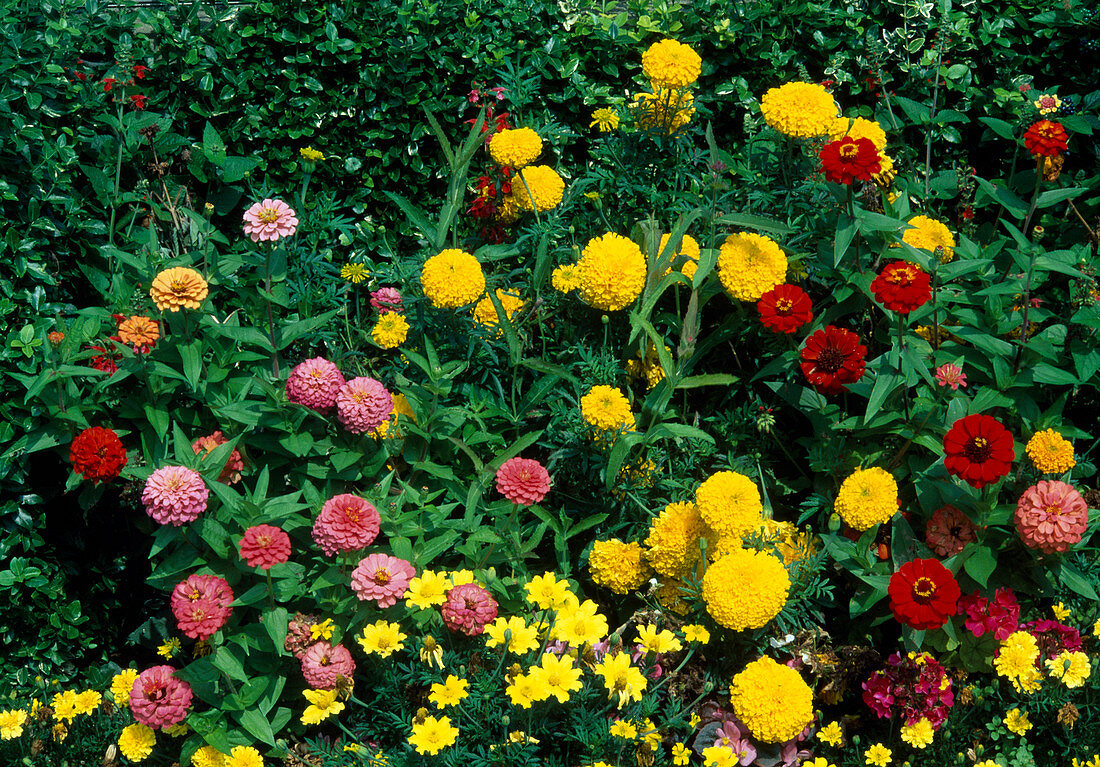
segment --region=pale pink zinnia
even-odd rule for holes
[[[496,476],[496,489],[511,502],[521,505],[530,505],[542,501],[550,489],[550,477],[546,469],[536,460],[516,457],[505,462],[498,470]]]
[[[175,677],[173,666],[161,665],[147,669],[139,674],[135,680],[131,689],[129,703],[134,719],[139,723],[154,729],[175,725],[183,721],[191,704],[193,695],[191,687],[187,682]]]
[[[441,611],[444,622],[450,629],[472,636],[482,635],[485,625],[496,619],[498,604],[486,589],[475,583],[466,583],[452,588],[446,592],[446,601],[441,606]]]
[[[329,411],[335,406],[337,393],[346,382],[344,377],[335,364],[321,357],[317,357],[300,362],[291,372],[287,380],[286,389],[287,398],[291,402],[305,406],[322,413]]]
[[[953,364],[948,363],[938,367],[935,372],[935,376],[940,386],[951,386],[952,390],[957,390],[960,386],[967,387],[966,377],[961,368]]]
[[[301,665],[303,676],[311,688],[332,690],[336,687],[339,677],[351,678],[355,670],[355,664],[349,651],[342,645],[338,644],[334,646],[322,639],[309,647],[301,657]]]
[[[288,237],[294,234],[299,222],[294,210],[289,207],[284,201],[272,199],[266,199],[255,203],[244,213],[244,233],[249,236],[253,242],[266,241],[274,242],[283,237]]]
[[[194,521],[206,510],[209,492],[202,478],[197,472],[183,466],[168,466],[154,471],[147,480],[142,493],[141,499],[148,515],[160,524],[178,526]]]
[[[312,534],[314,539],[326,556],[332,556],[341,551],[348,552],[357,551],[371,544],[376,539],[380,529],[380,516],[373,504],[360,497],[350,494],[340,494],[326,501],[313,527]]]
[[[394,312],[401,312],[403,309],[403,301],[400,292],[396,289],[392,287],[383,287],[378,290],[371,292],[370,304],[381,313]]]
[[[351,574],[351,586],[360,600],[375,600],[381,608],[392,606],[407,591],[410,580],[416,575],[415,569],[408,561],[380,553],[376,553],[368,556],[362,560]]]
[[[274,565],[288,561],[291,550],[291,545],[289,537],[286,532],[275,526],[263,524],[247,528],[240,542],[239,547],[240,554],[249,567],[257,567],[267,570]]]
[[[1079,492],[1069,484],[1059,481],[1041,480],[1035,485],[1027,489],[1019,499],[1014,522],[1021,538],[1028,547],[1039,549],[1045,553],[1063,552],[1080,541],[1088,523],[1088,507]]]
[[[343,385],[336,394],[337,418],[353,435],[372,431],[388,419],[393,411],[393,399],[389,391],[378,380],[368,377],[357,377]]]
[[[199,640],[208,639],[222,627],[232,613],[231,605],[234,595],[227,581],[217,575],[193,574],[179,583],[172,592],[170,602],[172,611],[176,618],[180,631],[186,636]]]
[[[227,459],[218,477],[220,483],[232,485],[241,480],[241,471],[244,465],[240,451],[234,447]],[[191,445],[196,455],[201,454],[203,458],[214,449],[228,441],[222,431],[218,430],[207,436],[199,438]]]
[[[969,543],[977,539],[975,526],[966,514],[953,506],[947,505],[935,511],[926,526],[926,543],[938,557],[945,558],[958,553]]]

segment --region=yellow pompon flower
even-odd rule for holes
[[[1091,674],[1091,664],[1087,655],[1079,651],[1063,651],[1054,658],[1045,660],[1045,664],[1052,676],[1061,680],[1067,688],[1074,688],[1081,687]]]
[[[450,675],[441,683],[433,683],[430,688],[429,700],[439,709],[458,704],[468,696],[468,688],[469,684],[467,680],[461,679],[454,675]]]
[[[739,760],[730,747],[722,745],[720,746],[712,746],[704,748],[702,754],[705,767],[735,767],[739,764]]]
[[[409,329],[409,324],[403,314],[392,312],[386,312],[381,314],[371,332],[372,339],[381,347],[385,349],[390,349],[398,347],[406,341]]]
[[[577,264],[570,264],[560,266],[555,268],[552,274],[552,287],[559,292],[566,293],[579,288],[581,284],[580,273]]]
[[[1022,736],[1034,726],[1029,720],[1027,712],[1023,711],[1017,707],[1007,711],[1003,721],[1006,728],[1017,735]]]
[[[1068,471],[1076,466],[1072,444],[1053,429],[1047,429],[1032,436],[1025,448],[1027,454],[1037,469],[1044,474],[1061,474]]]
[[[834,507],[836,512],[849,526],[859,531],[865,531],[874,525],[885,523],[898,512],[898,486],[893,476],[883,468],[875,467],[866,469],[857,469],[845,479],[840,488]]]
[[[155,276],[150,289],[150,295],[158,310],[176,312],[183,308],[199,309],[202,302],[208,295],[208,284],[196,270],[182,267],[174,267],[162,271]]]
[[[630,110],[638,127],[644,130],[667,135],[672,135],[688,124],[695,113],[693,96],[685,89],[656,87],[655,93],[642,92],[637,94],[630,106]]]
[[[655,84],[662,87],[681,88],[693,84],[698,78],[701,72],[702,59],[690,46],[671,39],[664,39],[651,45],[642,56],[643,73]]]
[[[151,754],[156,741],[155,731],[143,724],[131,724],[124,728],[118,737],[118,747],[124,757],[131,762],[141,762]]]
[[[647,679],[640,669],[631,665],[630,656],[621,652],[606,654],[601,662],[596,665],[594,671],[603,678],[605,687],[608,691],[608,699],[617,700],[617,706],[620,710],[630,701],[638,702],[647,686]]]
[[[431,635],[425,635],[419,653],[419,657],[421,661],[430,667],[434,665],[441,671],[445,666],[443,659],[443,649]]]
[[[329,640],[333,635],[335,627],[332,619],[328,618],[317,624],[310,624],[311,641],[325,640]]]
[[[341,268],[340,274],[341,278],[353,284],[361,284],[369,276],[365,265],[359,263],[349,262],[344,264]]]
[[[706,479],[695,492],[695,503],[702,521],[720,537],[744,537],[761,522],[763,510],[760,493],[754,482],[746,476],[733,471],[721,471]]]
[[[629,740],[633,740],[637,737],[638,731],[635,725],[628,720],[620,720],[613,721],[609,728],[609,734],[613,736]]]
[[[502,334],[500,327],[499,316],[495,307],[490,298],[486,295],[478,302],[473,311],[473,317],[476,322],[493,333],[499,338]],[[510,322],[514,313],[522,309],[526,303],[517,293],[497,288],[496,295],[507,318]]]
[[[115,704],[119,706],[127,706],[133,685],[140,673],[135,669],[129,668],[123,670],[118,674],[113,677],[110,688]]]
[[[799,82],[791,82],[768,90],[761,99],[761,110],[767,124],[784,135],[796,138],[811,139],[828,134],[838,116],[839,110],[833,96],[822,85]]]
[[[321,690],[308,689],[303,691],[304,697],[311,703],[304,711],[301,717],[302,723],[308,725],[317,724],[331,716],[340,713],[346,705],[337,699],[339,693],[335,690]]]
[[[256,748],[249,746],[234,746],[231,750],[230,754],[225,758],[223,763],[224,767],[264,767],[262,757],[260,753]]]
[[[646,281],[646,260],[636,243],[624,236],[609,232],[601,236],[589,240],[582,252],[582,256],[576,267],[580,282],[579,291],[581,300],[590,306],[605,311],[617,311],[625,308],[634,302],[641,293]]]
[[[323,152],[316,150],[311,147],[306,147],[299,150],[300,157],[306,162],[315,163],[326,160]]]
[[[524,586],[526,593],[525,600],[535,605],[540,609],[556,609],[566,601],[566,595],[569,591],[569,585],[567,581],[557,579],[554,573],[547,571],[541,575],[532,577]]]
[[[870,139],[881,156],[885,149],[887,144],[886,133],[878,122],[859,117],[854,118],[838,117],[831,125],[829,131],[829,141],[837,141],[846,137],[855,140],[865,138]]]
[[[705,627],[698,624],[687,624],[682,627],[684,634],[684,639],[686,642],[693,643],[707,644],[710,639],[710,633]]]
[[[550,210],[560,204],[563,198],[565,186],[564,179],[553,169],[546,165],[527,166],[517,174],[512,183],[512,196],[522,210],[544,212]]]
[[[77,705],[78,701],[76,692],[73,690],[65,690],[54,695],[52,701],[53,716],[55,721],[66,721],[71,723],[77,714]]]
[[[192,767],[224,767],[226,756],[212,746],[204,745],[195,751],[191,757],[191,763]]]
[[[690,502],[674,502],[668,504],[657,517],[651,521],[645,544],[647,560],[657,573],[672,578],[683,578],[692,572],[701,555],[699,538],[708,538],[708,546],[713,546],[717,539],[704,523],[695,504]]]
[[[719,559],[710,566],[704,575],[702,593],[708,612],[718,624],[736,631],[761,628],[778,615],[787,601],[791,583],[789,576],[779,559],[768,553],[749,550],[735,550]]]
[[[736,716],[750,728],[754,739],[768,743],[779,743],[795,738],[813,719],[813,692],[795,669],[778,663],[766,655],[746,665],[745,669],[734,677],[730,686],[730,702]]]
[[[946,225],[934,219],[919,214],[908,221],[909,228],[905,230],[902,236],[902,241],[914,247],[934,253],[937,247],[943,247],[943,254],[940,259],[941,263],[953,261],[956,244],[954,237]]]
[[[177,637],[173,637],[167,639],[163,644],[158,647],[157,654],[160,655],[166,659],[170,659],[176,655],[181,649],[181,640]]]
[[[539,157],[543,150],[543,141],[535,131],[530,128],[524,127],[520,128],[502,130],[494,134],[489,144],[489,152],[495,162],[502,166],[509,166],[517,170],[528,165]]]
[[[421,283],[425,295],[434,307],[454,309],[474,303],[485,291],[485,279],[481,265],[473,255],[458,249],[445,249],[425,262],[421,275]]]
[[[457,586],[476,582],[476,583],[484,588],[485,584],[476,579],[474,573],[470,570],[462,570],[448,572],[449,588]]]
[[[647,653],[664,654],[678,651],[682,649],[682,643],[672,632],[666,629],[659,631],[657,625],[638,626],[638,642]]]
[[[459,732],[458,728],[453,726],[449,717],[445,716],[425,716],[419,721],[414,721],[408,741],[419,754],[437,755],[442,749],[455,743]]]
[[[877,767],[887,767],[892,758],[892,754],[891,750],[880,743],[875,743],[865,753],[865,764]]]
[[[616,539],[605,541],[595,540],[589,556],[589,569],[593,582],[608,589],[617,594],[624,595],[641,587],[649,576],[649,568],[643,547],[637,542],[624,543]]]
[[[644,357],[640,351],[636,353],[635,357],[626,362],[626,369],[631,378],[645,383],[647,391],[651,390],[666,377],[660,361],[660,356],[653,342],[647,342]],[[663,345],[666,353],[671,354],[671,350],[667,345]]]
[[[621,428],[628,428],[633,425],[634,420],[629,401],[620,389],[604,385],[597,385],[581,398],[580,402],[583,420],[590,425],[601,430],[617,430]]]
[[[452,587],[445,573],[439,573],[425,569],[420,575],[410,580],[408,588],[404,595],[407,606],[422,609],[426,609],[446,603],[446,592]]]
[[[697,241],[689,235],[683,234],[681,240],[680,247],[672,256],[669,267],[665,271],[662,276],[670,273],[672,267],[679,259],[684,259],[680,266],[680,271],[690,279],[693,278],[698,266],[698,262],[701,251]],[[663,234],[656,253],[653,257],[654,261],[663,253],[671,237],[671,234]]]
[[[901,739],[913,748],[924,749],[932,743],[934,738],[934,729],[929,719],[922,717],[916,721],[902,726],[900,732]]]
[[[591,600],[586,600],[578,605],[559,608],[551,631],[551,638],[563,641],[575,647],[595,644],[600,641],[607,635],[609,628],[606,618],[598,612],[598,606]]]
[[[569,700],[571,693],[580,690],[582,686],[581,678],[583,673],[580,668],[575,668],[573,660],[569,655],[556,656],[551,652],[545,652],[540,659],[540,665],[534,666],[529,670],[529,674],[537,685],[554,697],[561,703],[565,703]]]
[[[1035,664],[1039,656],[1038,643],[1034,636],[1025,631],[1016,631],[1001,642],[999,655],[992,661],[998,675],[1009,679],[1017,691],[1031,693],[1040,688],[1041,673]]]
[[[895,179],[897,175],[896,167],[892,158],[884,152],[880,152],[880,172],[872,175],[872,178],[877,185],[884,190],[888,189]],[[892,203],[896,200],[898,195],[892,192],[887,193],[888,202]]]
[[[373,624],[369,624],[364,628],[361,636],[356,637],[356,640],[367,654],[374,653],[385,659],[394,652],[404,650],[403,640],[408,636],[401,631],[399,623],[391,623],[383,619],[380,619]]]
[[[673,760],[673,764],[677,767],[683,767],[689,764],[690,758],[690,751],[683,742],[677,742],[672,746],[671,755]]]
[[[506,618],[499,616],[492,623],[485,625],[486,647],[492,648],[506,645],[506,650],[517,655],[522,655],[540,647],[537,626],[529,626],[522,617],[514,616]],[[505,639],[510,631],[510,639]]]
[[[77,715],[89,715],[98,707],[102,700],[102,696],[99,692],[92,690],[87,690],[77,694],[74,707]]]
[[[843,739],[843,734],[842,729],[838,722],[834,721],[821,728],[817,734],[817,739],[829,745],[835,747],[841,743]]]
[[[729,236],[721,246],[717,263],[717,269],[720,282],[731,297],[738,300],[756,302],[764,293],[785,282],[788,265],[787,257],[778,244],[767,236],[753,233],[737,233]]]
[[[602,107],[604,108],[597,108],[592,114],[592,120],[589,127],[598,127],[600,132],[606,132],[614,130],[618,128],[621,121],[617,112],[610,108]]]
[[[20,737],[23,732],[23,725],[26,723],[27,715],[26,711],[19,709],[0,711],[0,740],[11,740]]]

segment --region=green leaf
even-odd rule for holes
[[[840,215],[834,242],[834,267],[839,267],[847,252],[856,233],[856,225],[854,219],[845,215]]]
[[[997,564],[996,556],[988,546],[983,545],[977,547],[964,564],[963,568],[969,576],[973,578],[983,588],[987,587],[989,578],[995,569]]]
[[[1071,187],[1041,192],[1035,205],[1039,208],[1044,208],[1078,196],[1084,192],[1088,191],[1086,187]]]
[[[250,709],[240,712],[237,716],[242,727],[252,736],[268,745],[273,746],[275,745],[274,733],[271,725],[266,716],[262,714],[258,709]]]
[[[1053,366],[1047,363],[1040,363],[1032,367],[1033,379],[1036,383],[1059,385],[1075,385],[1079,383],[1077,377],[1068,371]]]
[[[443,245],[437,241],[435,229],[428,217],[417,207],[400,195],[389,191],[383,191],[383,194],[396,204],[405,213],[409,220],[419,231],[424,238],[437,251]]]
[[[1006,121],[990,117],[982,116],[977,119],[987,126],[1000,137],[1011,141],[1015,141],[1015,136],[1013,126]]]
[[[707,386],[721,386],[732,385],[738,381],[739,377],[729,374],[724,374],[717,373],[713,374],[706,374],[686,377],[679,381],[674,389],[685,389],[702,387]]]
[[[1026,215],[1029,206],[1024,200],[1005,188],[998,186],[983,178],[974,176],[981,190],[990,198],[1004,206],[1013,216],[1020,218]]]
[[[226,145],[217,131],[208,121],[204,127],[203,140],[203,151],[206,158],[209,162],[219,168],[224,165],[226,157]]]
[[[274,609],[265,611],[261,616],[261,620],[273,644],[278,655],[285,655],[284,643],[288,628],[287,610],[281,606]]]
[[[213,666],[230,678],[235,680],[244,681],[249,678],[242,663],[227,646],[222,646],[217,649],[213,656]]]
[[[795,230],[788,225],[774,219],[756,215],[736,213],[732,213],[720,217],[715,222],[720,225],[740,227],[772,233],[778,235],[790,235]]]
[[[880,372],[877,376],[868,401],[866,412],[864,416],[865,427],[873,417],[880,410],[886,399],[899,385],[901,377],[894,373],[886,373]]]
[[[1063,561],[1061,567],[1059,575],[1060,581],[1068,588],[1094,602],[1100,599],[1089,581],[1075,568],[1067,562]]]

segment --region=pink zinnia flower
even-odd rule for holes
[[[371,293],[370,304],[381,313],[394,312],[401,312],[403,309],[403,301],[400,292],[396,289],[392,287],[383,287],[378,290]]]
[[[135,680],[131,690],[129,703],[134,719],[138,722],[154,729],[178,724],[185,718],[192,701],[192,689],[188,683],[174,676],[174,668],[167,665],[161,665],[144,670]]]
[[[1080,541],[1088,522],[1088,510],[1086,502],[1075,488],[1065,482],[1042,480],[1025,491],[1019,500],[1015,516],[1015,524],[1023,542],[1031,548],[1036,548],[1046,553],[1063,552]]]
[[[368,377],[358,377],[344,384],[336,394],[337,419],[352,433],[357,434],[372,431],[388,419],[393,410],[393,400],[389,391],[378,380]]]
[[[926,526],[926,543],[938,557],[945,558],[958,553],[969,543],[977,539],[976,528],[967,515],[953,506],[947,505],[935,511]]]
[[[335,406],[337,393],[345,383],[345,379],[335,364],[321,357],[304,360],[292,370],[286,384],[286,393],[289,401],[323,413],[329,411]]]
[[[408,561],[380,553],[374,553],[363,559],[351,574],[351,586],[360,600],[375,600],[381,608],[392,606],[407,591],[410,580],[416,575],[415,569]]]
[[[255,203],[244,213],[244,234],[249,235],[253,242],[266,241],[275,242],[281,238],[293,235],[299,222],[294,211],[282,200],[265,199]]]
[[[334,646],[322,639],[309,647],[301,657],[302,674],[312,689],[335,689],[339,677],[351,678],[355,670],[355,664],[349,651],[340,644]]]
[[[262,524],[247,528],[240,542],[239,547],[240,554],[249,567],[257,567],[267,570],[274,565],[288,561],[291,550],[290,537],[281,529],[272,525]]]
[[[485,625],[496,619],[498,604],[486,589],[475,583],[466,583],[452,588],[446,592],[446,600],[440,608],[444,622],[450,629],[472,636],[477,636],[483,633]]]
[[[200,475],[191,469],[180,466],[168,466],[155,471],[147,480],[142,493],[142,501],[149,516],[160,524],[178,526],[196,520],[206,509],[209,492]]]
[[[231,485],[241,480],[241,471],[244,465],[240,451],[234,448],[227,459],[218,477],[220,483]],[[228,442],[222,431],[218,430],[207,436],[198,439],[191,445],[196,455],[201,454],[203,458],[217,447]]]
[[[328,500],[324,505],[314,525],[312,533],[314,539],[326,556],[332,556],[341,551],[347,552],[356,551],[370,545],[377,537],[380,527],[380,516],[376,508],[367,500],[351,494],[340,494]]]
[[[186,636],[200,640],[208,639],[223,626],[232,612],[231,604],[234,596],[229,584],[223,578],[212,575],[194,574],[177,584],[171,595],[171,609],[176,618],[180,631]]]
[[[966,376],[958,366],[949,363],[939,366],[935,372],[935,376],[940,386],[951,386],[952,390],[957,390],[960,386],[967,387]]]
[[[511,502],[521,505],[530,505],[542,501],[550,489],[550,477],[546,469],[536,460],[516,457],[505,462],[496,473],[496,489]]]
[[[321,623],[317,616],[300,613],[296,613],[288,622],[287,634],[284,641],[284,649],[300,660],[308,649],[317,641],[313,638],[311,626]]]
[[[965,626],[976,638],[991,632],[996,640],[1003,640],[1016,631],[1019,625],[1020,607],[1011,589],[1001,588],[996,591],[994,600],[988,600],[976,592],[960,597],[958,604],[958,614],[966,616],[964,622]]]

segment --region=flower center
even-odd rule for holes
[[[793,307],[793,301],[788,298],[781,298],[776,300],[775,305],[777,313],[789,313]]]
[[[937,587],[934,581],[929,578],[923,576],[914,581],[912,589],[914,595],[921,601],[927,601],[936,594]]]
[[[968,460],[975,463],[983,463],[991,458],[992,450],[988,440],[983,437],[973,437],[965,446],[963,451]]]
[[[186,279],[180,278],[171,280],[169,288],[173,293],[186,293],[188,288]]]
[[[1055,503],[1047,506],[1045,510],[1048,515],[1057,516],[1061,514],[1060,504]]]
[[[822,350],[817,359],[816,367],[823,372],[831,374],[835,373],[843,367],[845,360],[845,356],[842,351],[834,347],[830,347]]]
[[[859,151],[858,147],[854,142],[852,143],[845,144],[840,147],[839,152],[841,158],[848,160],[854,159],[858,157]]]
[[[263,208],[258,215],[258,218],[261,223],[268,224],[274,223],[278,220],[279,216],[278,212],[272,208]]]
[[[259,547],[266,548],[270,546],[273,541],[272,536],[265,534],[263,534],[257,537],[256,542]]]
[[[391,579],[391,575],[387,568],[380,568],[374,573],[373,580],[380,585],[385,585],[389,583]]]

